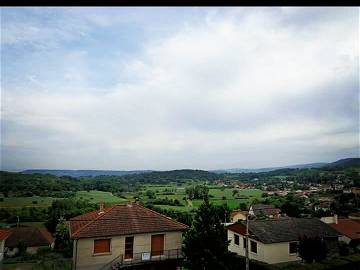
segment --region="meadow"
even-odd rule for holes
[[[155,205],[164,209],[169,209],[181,211],[189,211],[198,208],[203,201],[198,199],[190,200],[186,199],[186,195],[185,191],[186,187],[195,183],[190,183],[178,185],[180,184],[171,183],[162,185],[148,184],[143,186],[139,192],[123,192],[120,197],[108,192],[94,190],[88,191],[77,191],[74,198],[80,200],[87,200],[94,203],[98,203],[103,202],[108,205],[125,203],[129,201],[133,201],[136,196],[143,202],[147,202],[151,201],[147,195],[147,191],[150,190],[155,193],[155,199],[165,199],[178,200],[183,206],[165,205]],[[232,209],[239,208],[239,203],[248,203],[253,200],[261,198],[262,192],[261,190],[253,189],[237,189],[230,187],[224,187],[213,185],[208,185],[210,201],[216,205],[220,205],[227,204]],[[0,208],[4,208],[43,207],[49,207],[54,200],[63,198],[31,196],[33,197],[2,197],[0,203]],[[233,196],[233,190],[237,190],[237,194]]]
[[[180,201],[184,206],[160,205],[155,205],[161,208],[165,209],[169,209],[181,211],[189,211],[198,208],[201,204],[203,200],[185,200],[186,195],[185,190],[187,185],[183,185],[169,184],[167,185],[145,185],[142,190],[140,197],[139,195],[140,200],[145,201],[149,201],[146,195],[146,190],[151,190],[156,193],[156,198],[163,199],[167,198],[175,200],[176,199]],[[213,185],[209,185],[209,192],[210,202],[216,205],[220,205],[227,204],[230,209],[235,209],[239,208],[239,203],[245,203],[247,204],[251,201],[255,199],[260,199],[263,192],[257,189],[238,189],[230,187],[224,187]],[[233,197],[233,190],[237,190],[238,193]]]

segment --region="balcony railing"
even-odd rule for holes
[[[159,262],[169,260],[178,260],[183,258],[184,257],[181,249],[171,249],[169,250],[164,250],[161,255],[157,255],[161,253],[162,252],[156,252],[152,254],[151,252],[147,252],[135,253],[132,254],[132,258],[127,258],[125,260],[125,254],[122,254],[117,257],[107,265],[108,267],[101,269],[109,269],[116,270],[130,266],[149,263],[155,262]],[[127,257],[129,257],[129,255],[126,256]]]

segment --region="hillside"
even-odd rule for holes
[[[330,163],[329,163],[324,167],[327,168],[345,168],[356,167],[360,166],[360,158],[347,158],[345,159],[341,159],[337,161]]]
[[[301,164],[284,166],[278,167],[258,168],[251,169],[237,168],[236,168],[217,170],[212,171],[212,172],[219,173],[257,173],[268,172],[277,170],[288,169],[297,169],[316,168],[320,168],[327,165],[327,163],[310,163],[308,164]]]
[[[21,172],[21,173],[26,174],[48,174],[56,176],[66,176],[77,177],[96,176],[120,176],[134,174],[139,174],[151,172],[150,170],[144,170],[126,171],[104,170],[59,170],[39,169],[34,169],[30,170],[26,170]]]

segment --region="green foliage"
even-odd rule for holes
[[[154,191],[150,190],[147,190],[146,192],[146,196],[150,199],[155,199],[156,196]]]
[[[240,210],[245,211],[249,210],[248,209],[248,207],[246,203],[240,203],[239,206]]]
[[[204,199],[207,195],[208,197],[209,189],[209,188],[204,185],[198,185],[194,186],[188,187],[185,189],[185,192],[190,200],[197,199]]]
[[[21,241],[19,241],[17,248],[18,248],[18,252],[17,252],[16,256],[22,256],[26,255],[27,246],[26,246],[25,242]]]
[[[67,220],[72,217],[88,212],[95,210],[98,206],[87,201],[76,200],[70,199],[64,199],[62,200],[57,200],[53,201],[52,205],[48,211],[48,219],[45,224],[50,232],[55,232],[58,222],[61,217],[65,218]]]
[[[195,270],[199,269],[208,270],[215,270],[228,269],[226,266],[226,258],[228,254],[228,248],[229,242],[227,239],[227,233],[225,227],[221,224],[221,220],[216,209],[209,201],[206,196],[203,203],[196,212],[192,226],[185,234],[183,244],[184,244],[183,251],[185,255],[185,266],[190,270]]]
[[[65,219],[61,217],[56,227],[55,236],[55,249],[62,251],[66,256],[67,257],[71,257],[72,255],[72,246],[73,248],[72,242],[70,238],[69,228],[67,223]]]
[[[328,251],[325,241],[324,241],[318,237],[314,237],[302,236],[299,240],[298,252],[300,257],[306,262],[308,263],[312,263],[314,261],[318,262],[323,260],[326,258]]]

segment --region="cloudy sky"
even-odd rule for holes
[[[148,169],[164,170],[186,168],[212,169],[241,167],[249,168],[332,161],[342,158],[359,157],[359,10],[354,8],[93,8],[1,8],[1,170],[18,170],[34,168],[69,169],[115,169],[119,170]]]

